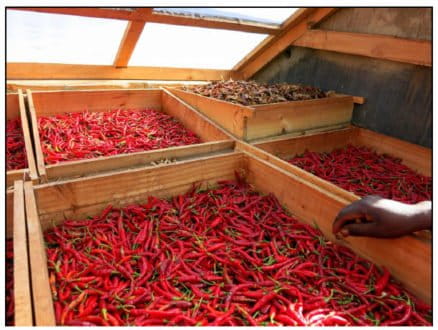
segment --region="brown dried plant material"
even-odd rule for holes
[[[260,84],[254,81],[228,80],[230,81],[222,81],[212,82],[208,84],[199,86],[188,86],[182,87],[183,90],[233,103],[240,104],[244,106],[277,103],[282,102],[306,100],[324,98],[329,96],[328,92],[325,92],[318,88],[296,84],[290,84],[282,83],[270,85],[266,84]]]

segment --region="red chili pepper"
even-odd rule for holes
[[[217,187],[202,191],[197,188],[170,200],[150,198],[142,205],[130,205],[120,209],[110,206],[103,210],[101,214],[86,220],[66,220],[64,224],[45,233],[52,294],[60,299],[55,301],[55,312],[58,324],[87,322],[102,326],[115,325],[236,325],[374,325],[380,322],[394,322],[406,325],[430,325],[431,308],[406,292],[385,270],[382,276],[378,269],[346,248],[326,241],[319,230],[301,223],[286,213],[273,195],[263,196],[252,190],[250,186],[239,180],[222,182]],[[403,318],[408,303],[413,306],[409,317]]]
[[[14,170],[23,169],[28,166],[27,161],[26,153],[25,149],[24,138],[20,119],[13,119],[11,120],[7,120],[6,125],[6,153],[7,171]]]

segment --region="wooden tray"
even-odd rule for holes
[[[28,242],[26,228],[25,203],[23,185],[23,181],[19,180],[14,182],[13,190],[7,191],[6,238],[13,238],[14,260],[14,297],[15,313],[14,318],[15,326],[32,326],[33,322],[30,281],[29,272],[28,247]]]
[[[301,178],[246,152],[231,152],[224,155],[211,156],[153,168],[146,167],[55,183],[34,186],[30,183],[25,183],[26,204],[30,249],[31,271],[38,270],[39,275],[32,278],[33,293],[35,302],[36,325],[55,325],[51,293],[48,281],[45,247],[42,235],[43,231],[63,222],[65,218],[79,219],[98,214],[110,203],[117,207],[132,203],[144,201],[149,196],[168,197],[187,192],[195,182],[213,184],[220,180],[234,179],[235,171],[246,174],[247,181],[254,185],[257,190],[263,193],[272,193],[299,219],[312,225],[316,223],[327,238],[334,240],[331,230],[332,221],[341,208],[347,205],[346,201],[325,191]],[[379,265],[383,265],[410,290],[426,301],[431,301],[431,244],[408,236],[397,239],[382,239],[349,237],[342,242],[359,254]]]
[[[105,90],[34,92],[27,90],[27,94],[36,154],[37,165],[40,176],[41,182],[45,182],[68,178],[85,176],[102,172],[145,165],[161,159],[182,159],[222,151],[234,147],[230,136],[201,114],[162,89],[148,89],[140,90]],[[68,112],[78,112],[86,110],[93,112],[106,111],[122,108],[129,108],[133,109],[150,108],[164,112],[179,120],[186,127],[197,134],[204,143],[199,144],[110,156],[82,160],[61,162],[57,164],[45,165],[37,123],[38,116],[48,116]]]
[[[17,94],[6,94],[6,119],[8,120],[20,118],[23,132],[26,156],[28,161],[28,168],[23,169],[7,171],[6,176],[7,187],[13,187],[15,180],[31,180],[35,182],[38,180],[38,176],[31,138],[31,133],[30,133],[28,117],[26,112],[24,96],[20,89]]]
[[[239,105],[175,88],[167,90],[209,117],[215,122],[238,138],[247,141],[290,133],[302,133],[314,130],[322,131],[349,126],[354,105],[353,96],[334,94],[329,97],[320,99],[276,103],[272,104],[249,106]]]

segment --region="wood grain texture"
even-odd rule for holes
[[[52,326],[56,325],[53,303],[49,282],[49,277],[47,265],[47,260],[44,240],[41,226],[38,215],[38,210],[31,182],[24,182],[24,189],[26,208],[27,226],[29,245],[30,268],[31,272],[32,290],[32,294],[34,310],[35,326]]]
[[[349,125],[352,117],[353,107],[353,100],[351,96],[336,96],[320,99],[288,102],[256,106],[252,107],[255,109],[255,116],[247,120],[246,138],[248,141],[259,138],[315,129],[331,128],[336,125]]]
[[[23,181],[15,181],[14,188],[14,206],[13,225],[13,240],[14,260],[13,264],[14,272],[14,326],[33,326],[32,305],[32,301],[30,285],[28,251],[28,242],[26,226],[26,218],[24,194],[23,185]]]
[[[299,38],[293,42],[294,46],[306,47],[349,54],[407,63],[428,66],[432,66],[432,45],[430,41],[397,38],[390,36],[366,34],[320,30],[309,30]]]
[[[95,175],[102,172],[127,169],[143,166],[153,166],[149,164],[154,161],[158,161],[164,159],[174,159],[178,160],[191,157],[202,157],[206,155],[218,152],[224,152],[227,150],[232,150],[234,145],[233,141],[228,140],[224,141],[209,142],[196,145],[173,147],[165,149],[140,152],[103,157],[74,161],[63,162],[53,165],[46,165],[46,169],[48,181],[63,180],[76,177],[82,177]]]
[[[145,22],[137,21],[130,21],[126,28],[115,59],[114,62],[114,66],[118,68],[127,66],[132,55],[136,45],[140,37],[145,25]]]
[[[84,80],[91,79],[108,79],[155,80],[197,80],[195,81],[226,80],[236,76],[229,70],[202,69],[188,68],[154,67],[131,66],[124,68],[117,68],[111,65],[93,65],[71,64],[41,63],[27,63],[9,62],[6,66],[6,76],[8,80],[33,80],[56,79]]]
[[[254,115],[254,110],[248,107],[219,100],[212,98],[202,96],[194,93],[183,91],[179,89],[169,89],[170,93],[176,96],[194,108],[207,116],[218,125],[227,130],[237,138],[244,139],[246,135],[245,118],[250,117]]]
[[[174,193],[183,193],[190,189],[195,182],[207,182],[214,183],[219,180],[230,179],[234,178],[234,169],[242,166],[243,159],[241,154],[230,153],[225,155],[212,156],[199,158],[195,160],[188,160],[173,164],[154,167],[147,167],[98,175],[86,178],[69,180],[58,183],[52,183],[36,186],[34,190],[38,204],[41,225],[44,231],[51,226],[62,221],[66,218],[79,218],[89,215],[97,214],[109,204],[120,205],[144,200],[148,196],[170,196]]]

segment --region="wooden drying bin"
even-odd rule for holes
[[[9,120],[20,118],[23,134],[25,147],[25,151],[28,163],[28,167],[24,169],[12,170],[6,172],[6,177],[7,187],[12,188],[16,180],[31,180],[35,182],[38,180],[38,176],[35,159],[34,157],[28,118],[26,111],[24,96],[20,89],[17,94],[6,94],[6,119]]]
[[[170,92],[206,115],[219,125],[240,139],[248,141],[290,133],[303,134],[310,131],[324,131],[349,125],[352,117],[353,107],[353,96],[334,94],[326,98],[310,100],[285,102],[262,105],[244,106],[224,101],[175,88],[171,88]]]
[[[133,167],[150,164],[154,161],[165,159],[174,159],[178,160],[222,151],[234,148],[234,143],[229,135],[219,128],[206,117],[179,100],[163,89],[138,89],[136,90],[98,90],[39,92],[33,92],[27,90],[29,108],[33,129],[33,135],[35,143],[36,159],[41,181],[45,182],[68,178],[84,176],[101,172]],[[129,109],[138,109],[151,108],[165,113],[179,120],[184,126],[198,135],[204,143],[199,144],[147,151],[107,156],[90,159],[67,161],[49,165],[45,163],[38,130],[37,117],[42,116],[49,116],[67,112],[80,112],[86,110],[92,112],[108,111],[122,108]]]
[[[55,325],[51,292],[49,287],[45,248],[42,233],[53,226],[62,223],[64,219],[82,219],[99,214],[109,204],[119,207],[132,203],[141,203],[149,196],[168,197],[187,192],[194,183],[206,183],[213,184],[220,180],[235,179],[235,170],[245,175],[249,183],[253,184],[257,190],[263,193],[272,193],[299,219],[313,225],[315,221],[328,239],[334,239],[331,233],[331,225],[334,218],[341,208],[347,205],[347,202],[292,174],[246,152],[237,151],[225,154],[209,156],[157,167],[145,167],[54,183],[32,186],[27,183],[25,187],[32,274],[38,272],[39,276],[32,277],[33,294],[35,301],[35,316],[37,325]],[[431,246],[409,236],[397,239],[349,238],[342,242],[361,255],[379,265],[383,265],[410,290],[421,298],[430,302],[431,298]]]
[[[13,239],[14,260],[13,264],[14,278],[14,322],[15,326],[32,326],[33,322],[30,281],[29,272],[28,245],[26,226],[25,203],[23,185],[23,181],[19,180],[14,182],[13,189],[7,191],[6,197],[7,201],[6,218],[6,239]]]

